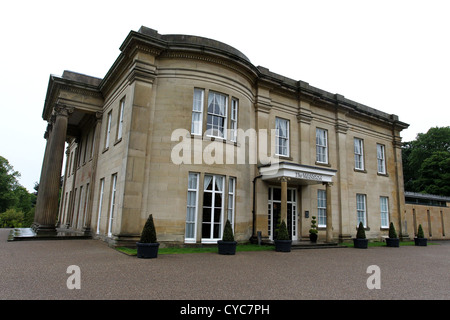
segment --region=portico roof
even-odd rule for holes
[[[289,178],[289,182],[293,184],[305,185],[323,183],[330,183],[338,170],[319,167],[287,162],[281,162],[260,166],[259,169],[263,181],[271,181],[275,182],[284,177]]]

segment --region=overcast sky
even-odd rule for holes
[[[0,155],[6,158],[22,176],[18,181],[30,191],[39,179],[45,145],[44,132],[47,124],[41,117],[50,74],[61,75],[65,69],[103,78],[119,54],[119,48],[130,30],[137,31],[142,25],[155,29],[161,34],[190,34],[214,39],[231,45],[246,55],[255,66],[263,66],[286,77],[307,82],[311,85],[388,113],[397,114],[403,122],[409,123],[410,127],[402,133],[403,141],[410,141],[431,127],[450,125],[450,103],[445,96],[450,90],[450,0],[407,1],[399,0],[384,1],[342,0],[287,1],[245,0],[207,1],[203,0],[91,1],[18,1],[3,2],[0,19],[1,45]]]

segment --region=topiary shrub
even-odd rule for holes
[[[223,235],[222,240],[225,241],[231,242],[234,241],[234,237],[232,227],[230,221],[227,219],[225,226]]]
[[[309,233],[313,234],[317,234],[318,233],[318,229],[316,223],[318,221],[314,220],[317,218],[314,216],[312,216],[311,224],[311,228],[309,229]]]
[[[362,222],[360,222],[358,228],[356,238],[359,239],[366,239],[365,230]]]
[[[156,243],[157,241],[156,231],[155,228],[153,218],[151,213],[145,224],[141,235],[140,242],[143,243]]]
[[[285,223],[284,220],[283,220],[280,224],[278,231],[276,240],[290,240],[288,231]]]
[[[417,236],[417,238],[425,238],[423,230],[421,224],[419,224]]]
[[[392,222],[390,223],[389,232],[389,238],[396,238],[398,237],[394,226]]]

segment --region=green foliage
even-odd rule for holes
[[[0,223],[0,227],[29,227],[32,223],[34,219],[34,207],[36,203],[36,194],[29,193],[26,188],[25,188],[19,184],[17,179],[20,177],[20,173],[14,170],[12,165],[5,158],[0,156],[0,216],[2,216]]]
[[[285,223],[284,220],[280,223],[280,224],[277,235],[276,240],[290,240],[288,231]]]
[[[445,196],[450,196],[450,127],[435,127],[429,129],[426,134],[420,133],[414,141],[404,143],[402,153],[405,190],[409,191],[427,193]]]
[[[18,211],[17,209],[13,208],[11,208],[0,214],[0,227],[7,228],[18,228],[22,227],[22,223],[24,218],[24,215],[22,211]]]
[[[310,227],[309,233],[313,234],[317,234],[318,232],[318,228],[316,224],[317,220],[316,222],[316,217],[314,216],[312,216],[311,225],[311,229]]]
[[[145,224],[141,235],[140,242],[143,243],[156,243],[157,241],[156,230],[155,228],[153,219],[152,214],[150,214]]]
[[[389,238],[397,238],[397,234],[394,226],[392,222],[390,223],[389,232]]]
[[[365,230],[362,222],[360,222],[358,228],[356,238],[359,239],[366,239]]]
[[[0,156],[0,212],[3,212],[12,207],[17,203],[17,198],[15,194],[14,195],[14,191],[19,185],[17,180],[20,176],[20,172],[14,171],[13,167],[9,164],[8,160]]]
[[[230,242],[234,241],[234,237],[232,227],[230,221],[227,219],[225,226],[222,240],[224,241],[228,241]]]
[[[422,226],[423,225],[419,224],[417,236],[417,238],[425,238],[424,233],[422,227]]]

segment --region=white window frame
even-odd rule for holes
[[[231,103],[230,122],[230,140],[234,142],[238,141],[237,140],[237,134],[238,108],[238,99],[234,98],[232,98]]]
[[[212,182],[212,190],[205,190],[205,183],[203,183],[204,187],[203,188],[203,197],[205,200],[205,193],[211,193],[211,207],[209,208],[211,211],[211,216],[210,221],[205,221],[203,217],[202,222],[202,243],[217,243],[217,241],[222,239],[223,229],[223,221],[225,198],[225,189],[224,191],[225,183],[225,176],[219,175],[209,174],[205,174],[205,179],[208,175],[212,177],[211,184]],[[221,202],[219,222],[215,222],[214,217],[214,209],[216,209],[215,202],[215,195],[220,193],[222,197]],[[203,224],[210,224],[210,233],[209,237],[205,237],[203,233]],[[222,183],[221,190],[215,190],[216,184],[216,180],[218,177],[222,177]],[[214,237],[214,225],[218,224],[219,231],[218,238]],[[203,211],[205,211],[204,201],[203,203]]]
[[[233,177],[229,177],[228,186],[228,198],[227,215],[227,219],[229,220],[232,227],[234,233],[234,225],[235,209],[235,205],[236,185],[236,178]]]
[[[191,134],[194,135],[202,135],[203,113],[204,102],[204,98],[205,90],[203,89],[194,88],[193,103],[192,111],[191,130]]]
[[[354,147],[355,169],[358,170],[364,170],[364,146],[363,139],[358,138],[354,138]]]
[[[356,197],[357,220],[357,226],[359,226],[359,223],[362,222],[365,229],[367,226],[367,198],[365,194],[357,194]]]
[[[107,125],[106,129],[105,144],[104,148],[106,149],[109,148],[110,141],[110,137],[112,121],[112,111],[110,111],[107,115]]]
[[[381,222],[380,220],[381,226],[381,228],[389,228],[389,199],[388,197],[380,196],[380,214]]]
[[[207,136],[210,137],[222,139],[226,140],[227,136],[227,125],[228,103],[228,96],[224,94],[217,92],[213,91],[209,91],[208,96],[207,119]],[[215,113],[215,110],[210,111],[210,106],[213,102],[216,96],[224,98],[224,106],[223,114]],[[214,124],[214,119],[221,118],[223,119],[223,126],[219,126]],[[212,122],[211,124],[209,120],[211,118]]]
[[[116,198],[117,178],[117,173],[112,175],[111,191],[110,204],[109,216],[108,231],[108,237],[112,237],[112,226],[114,221],[114,217],[115,203]]]
[[[290,128],[290,124],[289,120],[277,117],[276,116],[275,123],[275,136],[276,134],[275,143],[276,147],[275,153],[280,156],[289,157],[290,152],[289,143]],[[280,132],[280,126],[282,122],[285,123],[286,129],[285,135],[281,135]],[[280,141],[284,141],[285,145],[280,145]],[[279,149],[281,148],[282,150]]]
[[[99,234],[100,232],[100,226],[102,207],[104,191],[104,185],[105,179],[103,178],[101,179],[100,180],[100,190],[99,195],[98,212],[97,223],[96,234]]]
[[[380,174],[386,174],[386,163],[385,150],[385,146],[381,144],[377,144],[377,172]]]
[[[328,131],[324,129],[318,128],[316,128],[316,161],[317,163],[328,164]]]
[[[117,138],[116,140],[118,141],[122,139],[123,131],[123,121],[125,102],[125,98],[124,98],[120,101],[119,114],[118,121]]]
[[[317,190],[317,195],[318,205],[317,203],[318,210],[317,217],[318,227],[326,227],[326,205],[327,207],[326,201],[327,203],[326,194],[326,190],[319,190],[321,189]]]
[[[196,243],[197,227],[198,204],[200,173],[189,172],[188,179],[187,204],[186,214],[185,243]],[[193,229],[192,234],[188,234],[188,230],[192,228],[188,228],[189,224]],[[195,184],[190,183],[192,182],[191,178],[196,180]],[[194,203],[190,203],[190,199],[194,199]],[[194,212],[190,214],[190,208]],[[193,198],[189,196],[193,194]]]

